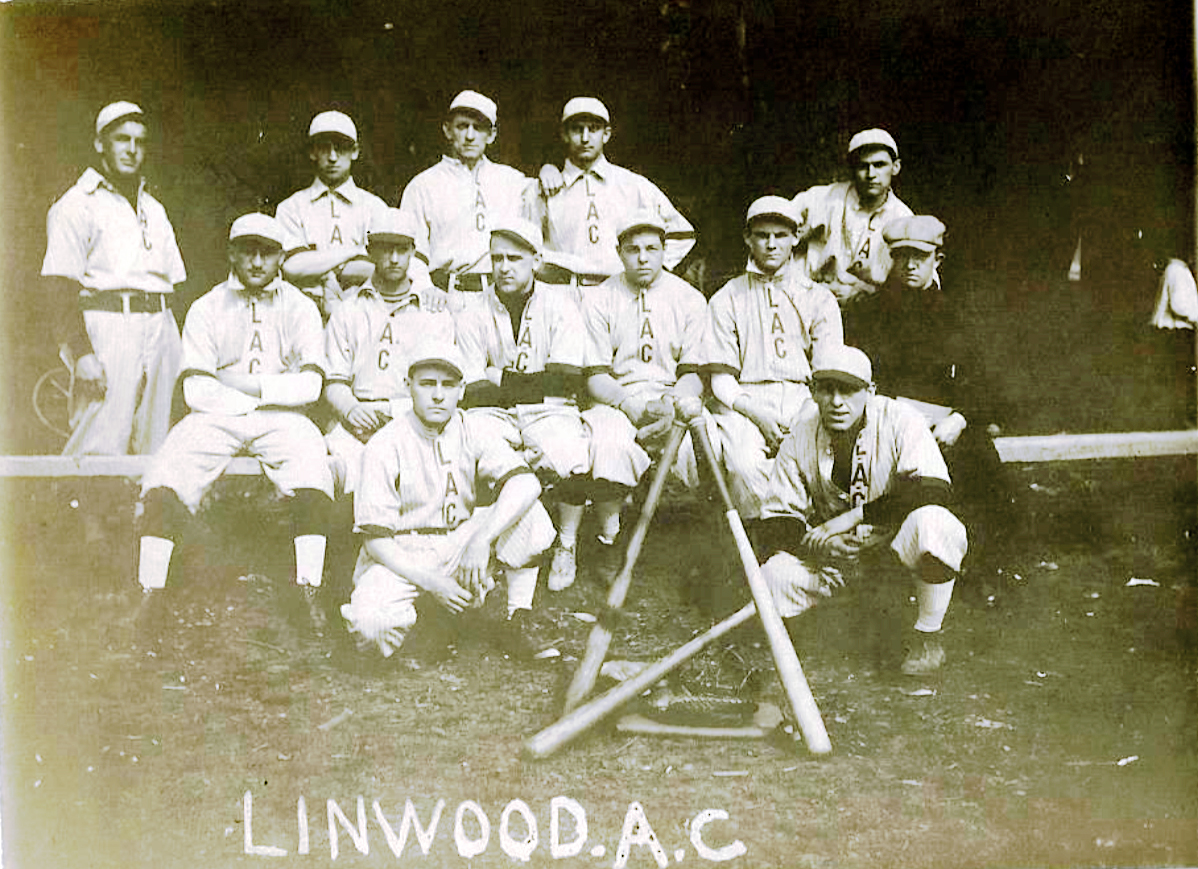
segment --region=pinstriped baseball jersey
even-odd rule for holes
[[[491,296],[488,310],[498,337],[504,371],[520,374],[532,374],[544,372],[549,364],[577,373],[582,372],[584,349],[582,317],[572,295],[558,288],[535,283],[521,315],[517,333],[513,332],[511,318],[499,298]]]
[[[422,234],[416,241],[417,252],[428,261],[430,271],[448,267],[449,271],[490,272],[489,247],[491,229],[501,217],[513,216],[528,217],[529,206],[524,197],[536,195],[536,183],[514,168],[493,162],[483,156],[472,171],[456,158],[446,155],[438,163],[415,176],[406,187],[400,201],[400,209],[416,218]]]
[[[892,399],[875,395],[868,398],[865,410],[865,421],[853,448],[851,489],[862,503],[872,502],[888,492],[897,479],[910,477],[931,478],[950,481],[946,465],[927,424],[918,413]],[[793,423],[791,432],[781,444],[762,509],[762,516],[798,516],[814,527],[856,506],[851,495],[831,481],[834,458],[830,436],[820,421],[818,407],[809,402]]]
[[[732,373],[743,383],[782,382],[807,382],[811,374],[810,360],[814,349],[820,342],[843,343],[843,331],[840,311],[835,299],[826,287],[805,281],[797,265],[790,263],[769,279],[757,271],[750,271],[729,281],[710,300],[702,350],[704,365],[712,373]]]
[[[372,221],[378,218],[387,206],[381,198],[356,186],[351,177],[333,191],[318,177],[310,186],[293,194],[277,206],[276,217],[286,232],[302,246],[320,249],[335,247],[352,247],[364,252]]]
[[[474,511],[479,490],[488,483],[497,486],[511,476],[532,471],[504,439],[493,434],[486,421],[479,421],[458,410],[439,434],[428,433],[411,410],[377,432],[366,445],[362,461],[362,479],[355,497],[355,531],[389,535],[417,529],[453,529],[469,518]]]
[[[630,286],[622,272],[583,294],[583,315],[587,329],[586,375],[608,372],[623,386],[645,383],[672,385],[684,374],[699,371],[700,349],[707,304],[701,292],[676,276],[663,271],[652,285],[643,290]]]
[[[327,382],[350,385],[356,399],[365,400],[403,398],[408,395],[407,373],[410,352],[420,342],[437,336],[450,344],[454,339],[453,315],[444,310],[435,312],[422,310],[430,293],[440,292],[430,285],[416,287],[397,301],[385,300],[368,281],[357,295],[335,310],[326,328],[325,345],[328,362]]]
[[[217,375],[220,371],[248,374],[271,375],[308,369],[325,372],[324,339],[319,312],[314,303],[289,283],[277,277],[261,294],[248,293],[234,274],[228,278],[195,302],[188,313],[183,334],[183,377],[195,374]]]
[[[617,275],[624,268],[617,252],[617,231],[624,216],[643,210],[655,211],[666,224],[667,234],[664,263],[671,270],[679,264],[694,245],[694,230],[691,224],[673,205],[662,191],[648,179],[627,169],[613,165],[602,156],[586,171],[567,160],[563,169],[564,188],[547,200],[541,199],[547,248],[577,257],[580,272],[601,275]]]

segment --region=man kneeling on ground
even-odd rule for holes
[[[496,560],[506,577],[508,624],[498,626],[500,635],[515,640],[533,603],[540,559],[556,537],[553,525],[539,500],[541,486],[533,472],[514,449],[485,422],[459,411],[464,366],[455,347],[447,342],[418,349],[411,358],[408,371],[412,409],[385,426],[366,445],[355,503],[355,531],[365,536],[354,574],[354,592],[340,611],[363,647],[373,644],[387,657],[400,647],[417,621],[416,599],[426,594],[455,616],[480,605],[494,586],[492,560]],[[479,507],[488,487],[495,495],[492,505]]]
[[[885,583],[901,573],[915,581],[919,613],[912,632],[906,638],[902,673],[919,676],[936,670],[946,657],[939,635],[967,546],[966,528],[946,506],[951,495],[948,471],[927,424],[916,411],[874,392],[870,359],[856,347],[826,346],[816,357],[812,379],[814,404],[805,406],[781,445],[763,507],[762,542],[768,555],[762,569],[781,616],[791,620],[846,584]],[[900,590],[887,589],[893,599]]]

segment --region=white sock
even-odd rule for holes
[[[326,538],[321,535],[302,535],[294,538],[297,584],[319,587],[322,582],[326,542]]]
[[[613,501],[597,503],[595,507],[601,526],[600,539],[605,543],[613,543],[620,531],[620,513],[623,501]]]
[[[917,581],[916,587],[919,615],[914,627],[917,632],[932,633],[940,630],[951,599],[956,579],[934,584]]]
[[[577,535],[585,510],[585,504],[558,504],[559,523],[558,540],[563,548],[575,548],[577,541]]]
[[[144,590],[161,589],[165,587],[172,553],[175,543],[169,539],[152,536],[141,536],[140,541],[139,566],[138,580]]]
[[[539,565],[521,568],[506,568],[505,572],[507,580],[507,605],[509,618],[518,609],[527,609],[531,610],[535,593],[539,570]]]

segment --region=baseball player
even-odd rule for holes
[[[351,633],[359,635],[361,646],[375,645],[384,656],[391,656],[417,621],[416,599],[425,594],[454,615],[480,605],[495,583],[491,573],[493,558],[506,574],[509,629],[518,631],[533,602],[539,559],[554,539],[553,525],[539,500],[541,486],[532,470],[493,426],[459,410],[464,366],[455,346],[444,342],[413,352],[409,368],[412,407],[378,432],[364,448],[361,483],[355,498],[355,531],[365,536],[354,574],[354,593],[341,610]],[[478,501],[488,486],[497,493],[492,504],[483,508]]]
[[[826,286],[808,281],[791,255],[797,240],[798,220],[789,201],[779,196],[765,196],[754,201],[747,210],[743,237],[750,254],[746,273],[729,281],[710,299],[702,352],[715,401],[708,425],[712,443],[728,473],[730,488],[742,517],[757,517],[770,473],[770,458],[789,429],[790,422],[809,398],[810,358],[821,345],[843,343],[841,312]]]
[[[674,418],[678,400],[699,397],[704,389],[699,372],[699,351],[706,313],[706,300],[696,288],[663,269],[668,233],[666,222],[655,209],[628,213],[617,229],[618,252],[623,272],[587,291],[582,300],[587,339],[586,362],[587,389],[594,403],[582,415],[592,432],[592,475],[633,488],[650,465],[650,453],[660,450],[664,433]],[[597,504],[601,528],[599,543],[611,547],[619,531],[623,493],[618,501]],[[673,469],[675,476],[693,488],[698,482],[694,453],[688,435]]]
[[[123,100],[104,106],[96,117],[94,147],[99,159],[50,209],[47,219],[47,246],[41,272],[52,297],[59,355],[72,372],[71,431],[63,455],[116,455],[152,453],[161,445],[169,429],[172,396],[180,359],[180,334],[170,309],[175,285],[185,280],[186,273],[172,227],[161,204],[148,193],[142,173],[146,144],[146,124],[141,108]]]
[[[603,150],[613,134],[607,106],[595,97],[574,97],[563,108],[561,136],[566,148],[566,160],[560,173],[563,186],[550,195],[541,195],[538,202],[549,251],[562,255],[576,273],[578,286],[596,285],[624,270],[617,252],[617,234],[624,221],[634,212],[651,210],[667,229],[664,265],[672,271],[681,263],[694,245],[694,229],[657,186],[643,176],[608,162]]]
[[[947,507],[951,496],[948,472],[934,439],[921,415],[903,404],[875,394],[870,359],[857,348],[825,345],[819,349],[812,381],[814,404],[808,402],[781,446],[763,506],[762,550],[769,555],[761,568],[782,618],[793,619],[846,583],[882,585],[894,569],[914,580],[919,611],[901,669],[907,675],[922,675],[938,669],[946,656],[939,635],[967,546],[966,528]]]
[[[358,292],[335,310],[325,331],[325,351],[328,362],[325,398],[337,417],[326,438],[339,491],[350,494],[356,491],[363,444],[380,428],[411,405],[406,375],[410,353],[424,339],[454,342],[454,321],[445,306],[443,294],[426,281],[413,280],[410,267],[419,231],[411,217],[393,208],[385,210],[368,232],[367,252],[374,266],[373,274]]]
[[[1006,475],[988,428],[997,407],[993,391],[980,382],[980,369],[970,324],[960,317],[950,296],[942,290],[939,271],[943,256],[945,225],[932,215],[902,217],[887,224],[882,233],[894,263],[890,277],[869,306],[854,306],[845,313],[845,338],[871,356],[876,382],[890,395],[913,404],[924,415],[943,454],[954,484],[961,516],[971,531],[971,563],[983,559],[996,569],[999,550],[1013,535],[1015,518],[1012,513]]]
[[[488,97],[469,89],[454,97],[441,128],[450,150],[441,160],[412,179],[401,195],[400,209],[412,217],[418,229],[417,251],[427,261],[434,283],[451,294],[457,308],[464,304],[482,307],[482,297],[476,294],[484,289],[492,273],[489,252],[490,232],[500,219],[527,215],[537,194],[536,182],[510,166],[494,163],[486,157],[486,148],[495,141],[498,130],[497,104]]]
[[[891,266],[889,253],[881,235],[885,225],[898,217],[909,216],[913,213],[892,191],[892,182],[902,169],[897,144],[887,131],[875,128],[857,132],[849,142],[848,161],[853,180],[809,188],[793,197],[795,212],[800,221],[799,239],[806,242],[806,250],[798,253],[806,278],[827,286],[842,306],[875,292],[885,280]]]
[[[366,254],[367,235],[372,222],[380,218],[387,206],[381,198],[358,187],[352,177],[352,166],[360,154],[357,129],[351,118],[339,111],[325,111],[313,117],[308,131],[309,156],[317,175],[310,186],[293,194],[278,205],[275,214],[288,236],[297,243],[297,250],[290,251],[283,268],[284,277],[316,300],[326,321],[344,298],[370,275],[373,266]]]
[[[319,399],[323,378],[323,335],[319,312],[314,302],[278,275],[286,244],[283,228],[275,218],[254,212],[235,219],[229,233],[230,276],[190,306],[183,332],[183,390],[190,412],[171,431],[141,480],[145,520],[140,545],[139,580],[144,590],[163,589],[180,523],[198,508],[202,497],[235,455],[249,454],[259,460],[264,473],[290,501],[293,516],[296,579],[311,603],[322,581],[327,517],[333,489],[323,438],[301,409]]]

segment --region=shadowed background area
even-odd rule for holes
[[[189,272],[179,311],[223,277],[226,226],[239,212],[273,205],[311,179],[303,137],[312,113],[335,106],[357,119],[364,151],[355,173],[359,182],[394,203],[407,180],[439,157],[442,110],[457,91],[472,86],[497,99],[501,131],[490,156],[533,173],[543,161],[561,159],[556,122],[565,99],[584,92],[604,98],[613,112],[612,160],[645,173],[663,187],[697,227],[708,296],[744,262],[739,223],[747,202],[765,192],[793,193],[842,174],[841,153],[853,131],[876,124],[896,134],[904,164],[896,190],[916,211],[938,214],[949,227],[944,285],[972,312],[992,383],[1008,402],[1007,433],[1176,428],[1193,416],[1192,334],[1160,334],[1148,326],[1156,287],[1151,261],[1163,254],[1193,260],[1193,11],[1183,3],[1013,3],[883,2],[852,8],[825,0],[799,5],[747,0],[542,3],[372,0],[347,6],[339,3],[12,4],[0,10],[0,60],[3,82],[3,299],[10,412],[0,433],[6,452],[58,452],[28,407],[33,383],[55,361],[37,292],[46,210],[89,163],[93,115],[109,100],[132,98],[150,112],[152,139],[146,172],[172,219]],[[1083,253],[1082,281],[1064,280],[1079,236]]]

